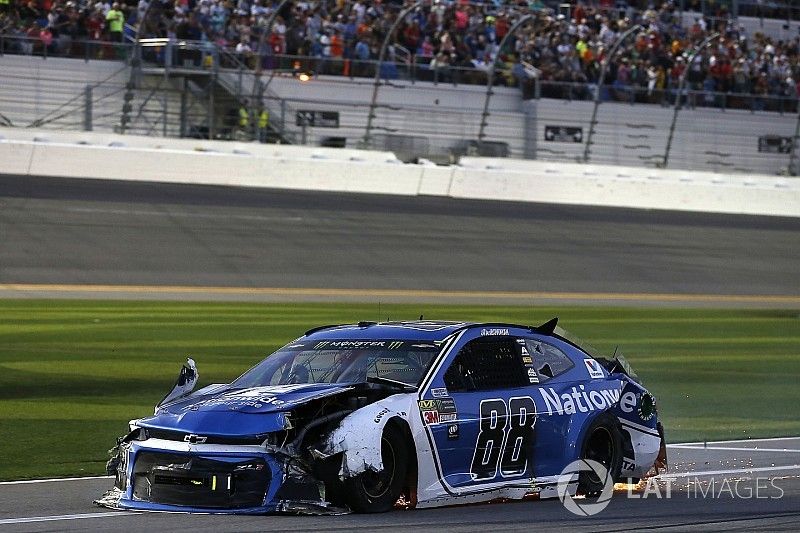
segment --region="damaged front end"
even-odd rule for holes
[[[329,487],[338,486],[343,473],[358,474],[344,447],[332,445],[330,440],[346,417],[356,410],[392,395],[391,389],[367,383],[357,384],[316,383],[240,388],[230,385],[214,385],[192,392],[198,371],[190,359],[183,368],[174,389],[157,405],[154,416],[131,421],[129,434],[119,438],[107,464],[108,474],[115,477],[114,487],[94,502],[98,505],[115,509],[157,511],[252,514],[276,513],[339,514],[350,512],[341,499],[329,493]]]

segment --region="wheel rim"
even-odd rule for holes
[[[364,490],[367,496],[373,499],[378,499],[385,495],[391,488],[395,473],[395,452],[391,443],[384,437],[381,444],[382,459],[384,468],[380,472],[369,471],[365,472],[361,479]]]
[[[609,472],[613,461],[613,445],[611,435],[607,428],[602,428],[595,429],[586,445],[585,459],[595,461],[600,464]],[[592,483],[602,484],[606,481],[600,478],[593,470],[587,472],[589,478]]]

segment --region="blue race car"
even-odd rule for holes
[[[538,327],[504,324],[421,321],[352,324],[316,328],[277,351],[229,384],[214,384],[192,392],[199,375],[192,359],[183,368],[174,389],[156,406],[155,415],[130,421],[130,433],[119,439],[108,465],[116,485],[95,503],[121,509],[218,513],[306,512],[310,513],[383,512],[399,503],[418,508],[530,496],[553,497],[564,466],[578,459],[591,459],[603,466],[613,481],[635,481],[666,465],[664,439],[653,396],[645,390],[622,357],[607,359],[592,355],[558,327],[556,318]],[[597,493],[609,482],[590,470],[571,477],[572,492]]]

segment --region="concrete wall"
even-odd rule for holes
[[[765,176],[734,176],[721,174],[614,166],[554,163],[506,159],[464,158],[460,166],[408,165],[400,163],[391,153],[206,141],[181,140],[85,133],[79,134],[0,129],[0,173],[166,182],[408,195],[434,195],[461,198],[590,205],[785,216],[800,216],[800,179]]]

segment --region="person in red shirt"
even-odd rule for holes
[[[498,16],[495,22],[495,30],[498,42],[508,33],[509,29],[509,22],[507,18],[502,11]]]

